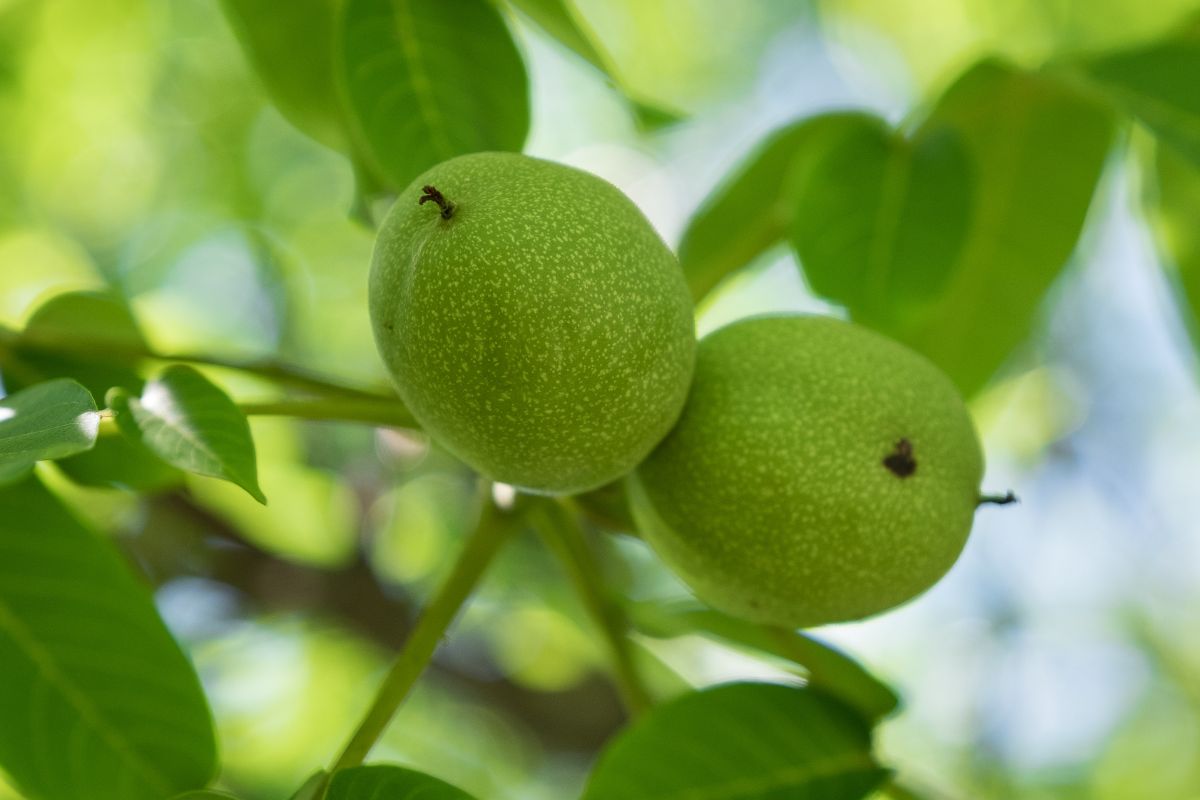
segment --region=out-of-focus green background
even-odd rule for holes
[[[935,798],[1200,798],[1200,407],[1196,362],[1137,206],[1131,165],[1115,158],[1106,171],[1081,248],[1044,309],[1037,335],[972,403],[988,453],[987,489],[1017,491],[1020,506],[982,510],[963,559],[940,585],[913,604],[876,620],[822,630],[903,691],[907,709],[882,727],[882,753]],[[129,297],[151,342],[161,350],[277,356],[357,382],[383,384],[366,317],[366,275],[373,235],[350,216],[355,184],[347,161],[297,132],[268,104],[215,0],[0,0],[0,322],[17,327],[52,292],[108,286]],[[233,486],[189,478],[193,504],[147,503],[118,490],[54,484],[142,560],[170,626],[192,651],[212,700],[223,746],[224,783],[249,799],[282,797],[331,755],[352,726],[414,607],[437,580],[466,520],[471,476],[420,440],[348,425],[254,420],[263,487],[274,502],[262,508]],[[835,107],[866,107],[898,122],[983,53],[1001,53],[1024,65],[1152,39],[1198,9],[1185,0],[908,0],[805,3],[792,0],[579,0],[629,86],[685,113],[686,121],[655,134],[641,134],[619,96],[589,66],[513,19],[531,74],[534,123],[526,152],[590,169],[624,188],[672,245],[707,190],[767,131],[798,117]],[[614,693],[596,669],[604,658],[577,603],[536,540],[511,547],[387,738],[380,757],[414,763],[488,799],[572,797],[599,743],[620,720]],[[742,315],[780,309],[836,312],[809,295],[790,255],[780,249],[701,310],[701,333]],[[690,683],[777,673],[699,640],[640,641],[648,663],[659,659]],[[618,578],[635,598],[685,593],[635,539],[613,539],[628,568]],[[237,398],[254,399],[264,388],[230,374],[213,373]]]

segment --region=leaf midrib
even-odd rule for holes
[[[454,156],[454,151],[445,133],[445,122],[433,96],[432,84],[424,67],[420,45],[412,31],[413,23],[412,16],[407,4],[410,0],[392,0],[397,38],[399,42],[401,53],[409,68],[410,81],[420,115],[430,133],[430,142],[441,161]]]
[[[73,684],[66,675],[57,668],[53,656],[23,624],[8,605],[0,597],[0,630],[7,631],[16,644],[19,651],[24,652],[46,684],[56,690],[77,713],[79,719],[94,731],[99,739],[107,744],[114,755],[129,764],[133,771],[141,775],[148,785],[157,793],[167,797],[172,791],[169,779],[139,758],[135,747],[115,729],[106,724],[98,709],[89,701],[85,693]]]

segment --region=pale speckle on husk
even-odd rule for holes
[[[454,158],[426,172],[401,194],[381,229],[371,270],[370,305],[377,344],[402,396],[420,423],[444,446],[489,477],[536,491],[555,493],[579,491],[606,483],[630,471],[670,429],[684,403],[693,367],[695,343],[691,301],[677,261],[635,205],[611,184],[579,170],[517,154],[485,153]],[[433,203],[418,204],[424,185],[436,187],[455,207],[447,220]]]
[[[693,389],[678,425],[630,479],[634,515],[647,539],[705,601],[725,611],[752,620],[794,627],[856,619],[886,610],[921,593],[939,579],[957,559],[971,527],[983,468],[982,453],[969,415],[953,384],[926,358],[865,328],[829,318],[791,315],[743,320],[715,332],[699,343]],[[916,471],[901,477],[883,463],[903,439],[908,441]]]

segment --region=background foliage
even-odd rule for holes
[[[531,530],[514,537],[373,760],[411,764],[481,798],[651,797],[636,781],[639,752],[664,760],[657,781],[737,784],[714,755],[688,770],[653,748],[721,713],[729,728],[696,742],[696,753],[729,753],[745,730],[778,730],[772,749],[745,754],[741,768],[771,775],[791,761],[835,766],[797,779],[817,796],[860,796],[895,767],[906,790],[931,797],[1200,797],[1200,540],[1191,506],[1200,458],[1200,404],[1194,375],[1200,281],[1200,14],[1194,2],[935,0],[724,3],[720,0],[300,1],[0,0],[0,373],[7,396],[0,408],[0,767],[40,797],[155,797],[216,783],[244,800],[286,797],[335,752],[472,525],[475,489],[465,468],[405,428],[404,410],[378,404],[386,388],[364,309],[372,227],[393,192],[430,164],[461,151],[511,148],[585,167],[617,183],[639,203],[680,256],[697,299],[701,332],[748,313],[782,309],[844,314],[907,342],[940,363],[969,397],[989,452],[988,486],[1016,489],[1021,507],[982,512],[962,563],[924,599],[882,618],[803,635],[753,629],[696,606],[635,538],[595,531],[627,527],[612,496],[589,497],[585,547],[594,548],[636,631],[629,656],[663,711],[596,758],[625,720],[602,640],[552,551]],[[394,427],[277,418],[275,411],[314,385],[313,373],[337,376],[344,408]],[[331,799],[432,782],[409,772],[371,766],[334,780]],[[899,714],[891,691],[821,640],[849,649],[904,698]],[[196,665],[215,723],[219,760],[199,686],[166,628]],[[804,673],[816,688],[800,692],[745,680],[787,681]],[[11,720],[47,720],[31,738]],[[73,771],[54,766],[65,735]]]

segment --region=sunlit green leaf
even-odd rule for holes
[[[595,35],[578,13],[571,0],[510,0],[511,4],[530,19],[540,28],[560,43],[581,57],[616,83],[615,77],[611,74],[609,58],[596,44]]]
[[[1109,93],[1117,104],[1141,121],[1157,135],[1186,154],[1196,163],[1200,163],[1200,90],[1196,87],[1200,78],[1200,21],[1196,21],[1173,36],[1157,40],[1147,45],[1098,58],[1083,65],[1085,73]]]
[[[271,0],[222,0],[222,7],[258,76],[263,83],[271,99],[284,116],[301,130],[324,144],[341,149],[346,146],[343,116],[335,81],[333,47],[338,0],[292,0],[282,3]]]
[[[1015,348],[1027,338],[1045,295],[1072,255],[1113,140],[1114,118],[1107,106],[1042,76],[1022,72],[995,62],[984,62],[967,71],[941,98],[923,127],[953,129],[961,138],[972,166],[973,186],[970,226],[946,287],[919,318],[889,332],[935,361],[967,395],[980,388]]]
[[[823,297],[846,306],[855,320],[886,329],[942,290],[966,236],[971,201],[970,168],[962,142],[953,128],[942,125],[923,126],[910,138],[889,128],[882,120],[863,116],[842,126],[837,136],[828,136],[808,154],[793,186],[794,217],[791,226],[791,239],[811,288]]]
[[[13,470],[41,460],[61,458],[90,449],[96,440],[99,424],[99,415],[92,395],[80,384],[70,379],[57,379],[29,387],[0,400],[0,466]]]
[[[610,82],[624,94],[640,128],[652,131],[680,122],[683,116],[656,103],[640,99],[620,79],[609,57],[597,41],[595,34],[578,12],[571,0],[510,0],[511,4],[522,12],[547,34],[578,55],[602,73]]]
[[[654,637],[675,637],[690,634],[705,635],[756,653],[783,659],[804,668],[812,685],[822,688],[855,708],[870,720],[885,716],[897,708],[899,700],[894,691],[845,654],[811,636],[794,631],[760,625],[737,619],[689,601],[684,603],[668,605],[647,602],[632,604],[629,615],[640,632]]]
[[[806,207],[797,209],[787,189],[790,175],[803,168],[808,153],[821,152],[826,141],[839,141],[844,132],[875,124],[873,116],[850,112],[824,115],[799,122],[774,132],[708,196],[689,222],[679,248],[679,257],[694,298],[698,301],[705,297],[720,281],[748,264],[770,247],[786,238],[793,215],[807,213]]]
[[[208,790],[200,790],[198,791],[192,791],[177,795],[169,800],[237,800],[236,796],[223,792]]]
[[[823,693],[799,687],[761,683],[737,683],[692,693],[651,710],[610,743],[602,754],[587,785],[583,800],[627,800],[631,798],[695,797],[710,800],[853,800],[864,797],[888,775],[872,758],[869,726],[847,707]]]
[[[1146,214],[1184,312],[1184,317],[1194,342],[1200,348],[1200,164],[1193,162],[1170,147],[1160,144],[1149,152],[1144,164],[1144,182],[1143,202]]]
[[[141,442],[167,463],[191,472],[227,480],[240,486],[261,503],[266,501],[258,484],[256,459],[253,441],[245,416],[225,393],[193,368],[174,364],[146,385],[139,399],[120,389],[110,392],[107,401],[122,432],[135,441]]]
[[[216,755],[210,716],[195,672],[157,615],[149,592],[132,576],[108,543],[81,525],[36,479],[0,489],[0,707],[4,712],[0,733],[0,764],[28,796],[44,800],[157,800],[208,782],[215,769]]]
[[[325,800],[411,800],[472,800],[471,795],[441,780],[414,770],[393,766],[375,765],[342,770],[335,772]]]
[[[53,378],[68,377],[80,382],[96,397],[101,399],[109,388],[118,386],[139,393],[144,382],[136,367],[147,346],[128,304],[118,297],[105,292],[70,292],[54,296],[34,311],[11,353],[1,362],[10,389]],[[79,484],[151,491],[180,483],[181,473],[163,462],[140,443],[117,436],[100,436],[92,449],[58,461],[57,467]]]
[[[347,0],[335,52],[356,144],[373,171],[393,189],[403,188],[425,169],[454,156],[484,150],[520,151],[529,127],[528,85],[524,65],[503,19],[487,0],[457,0],[452,3],[411,0]]]

